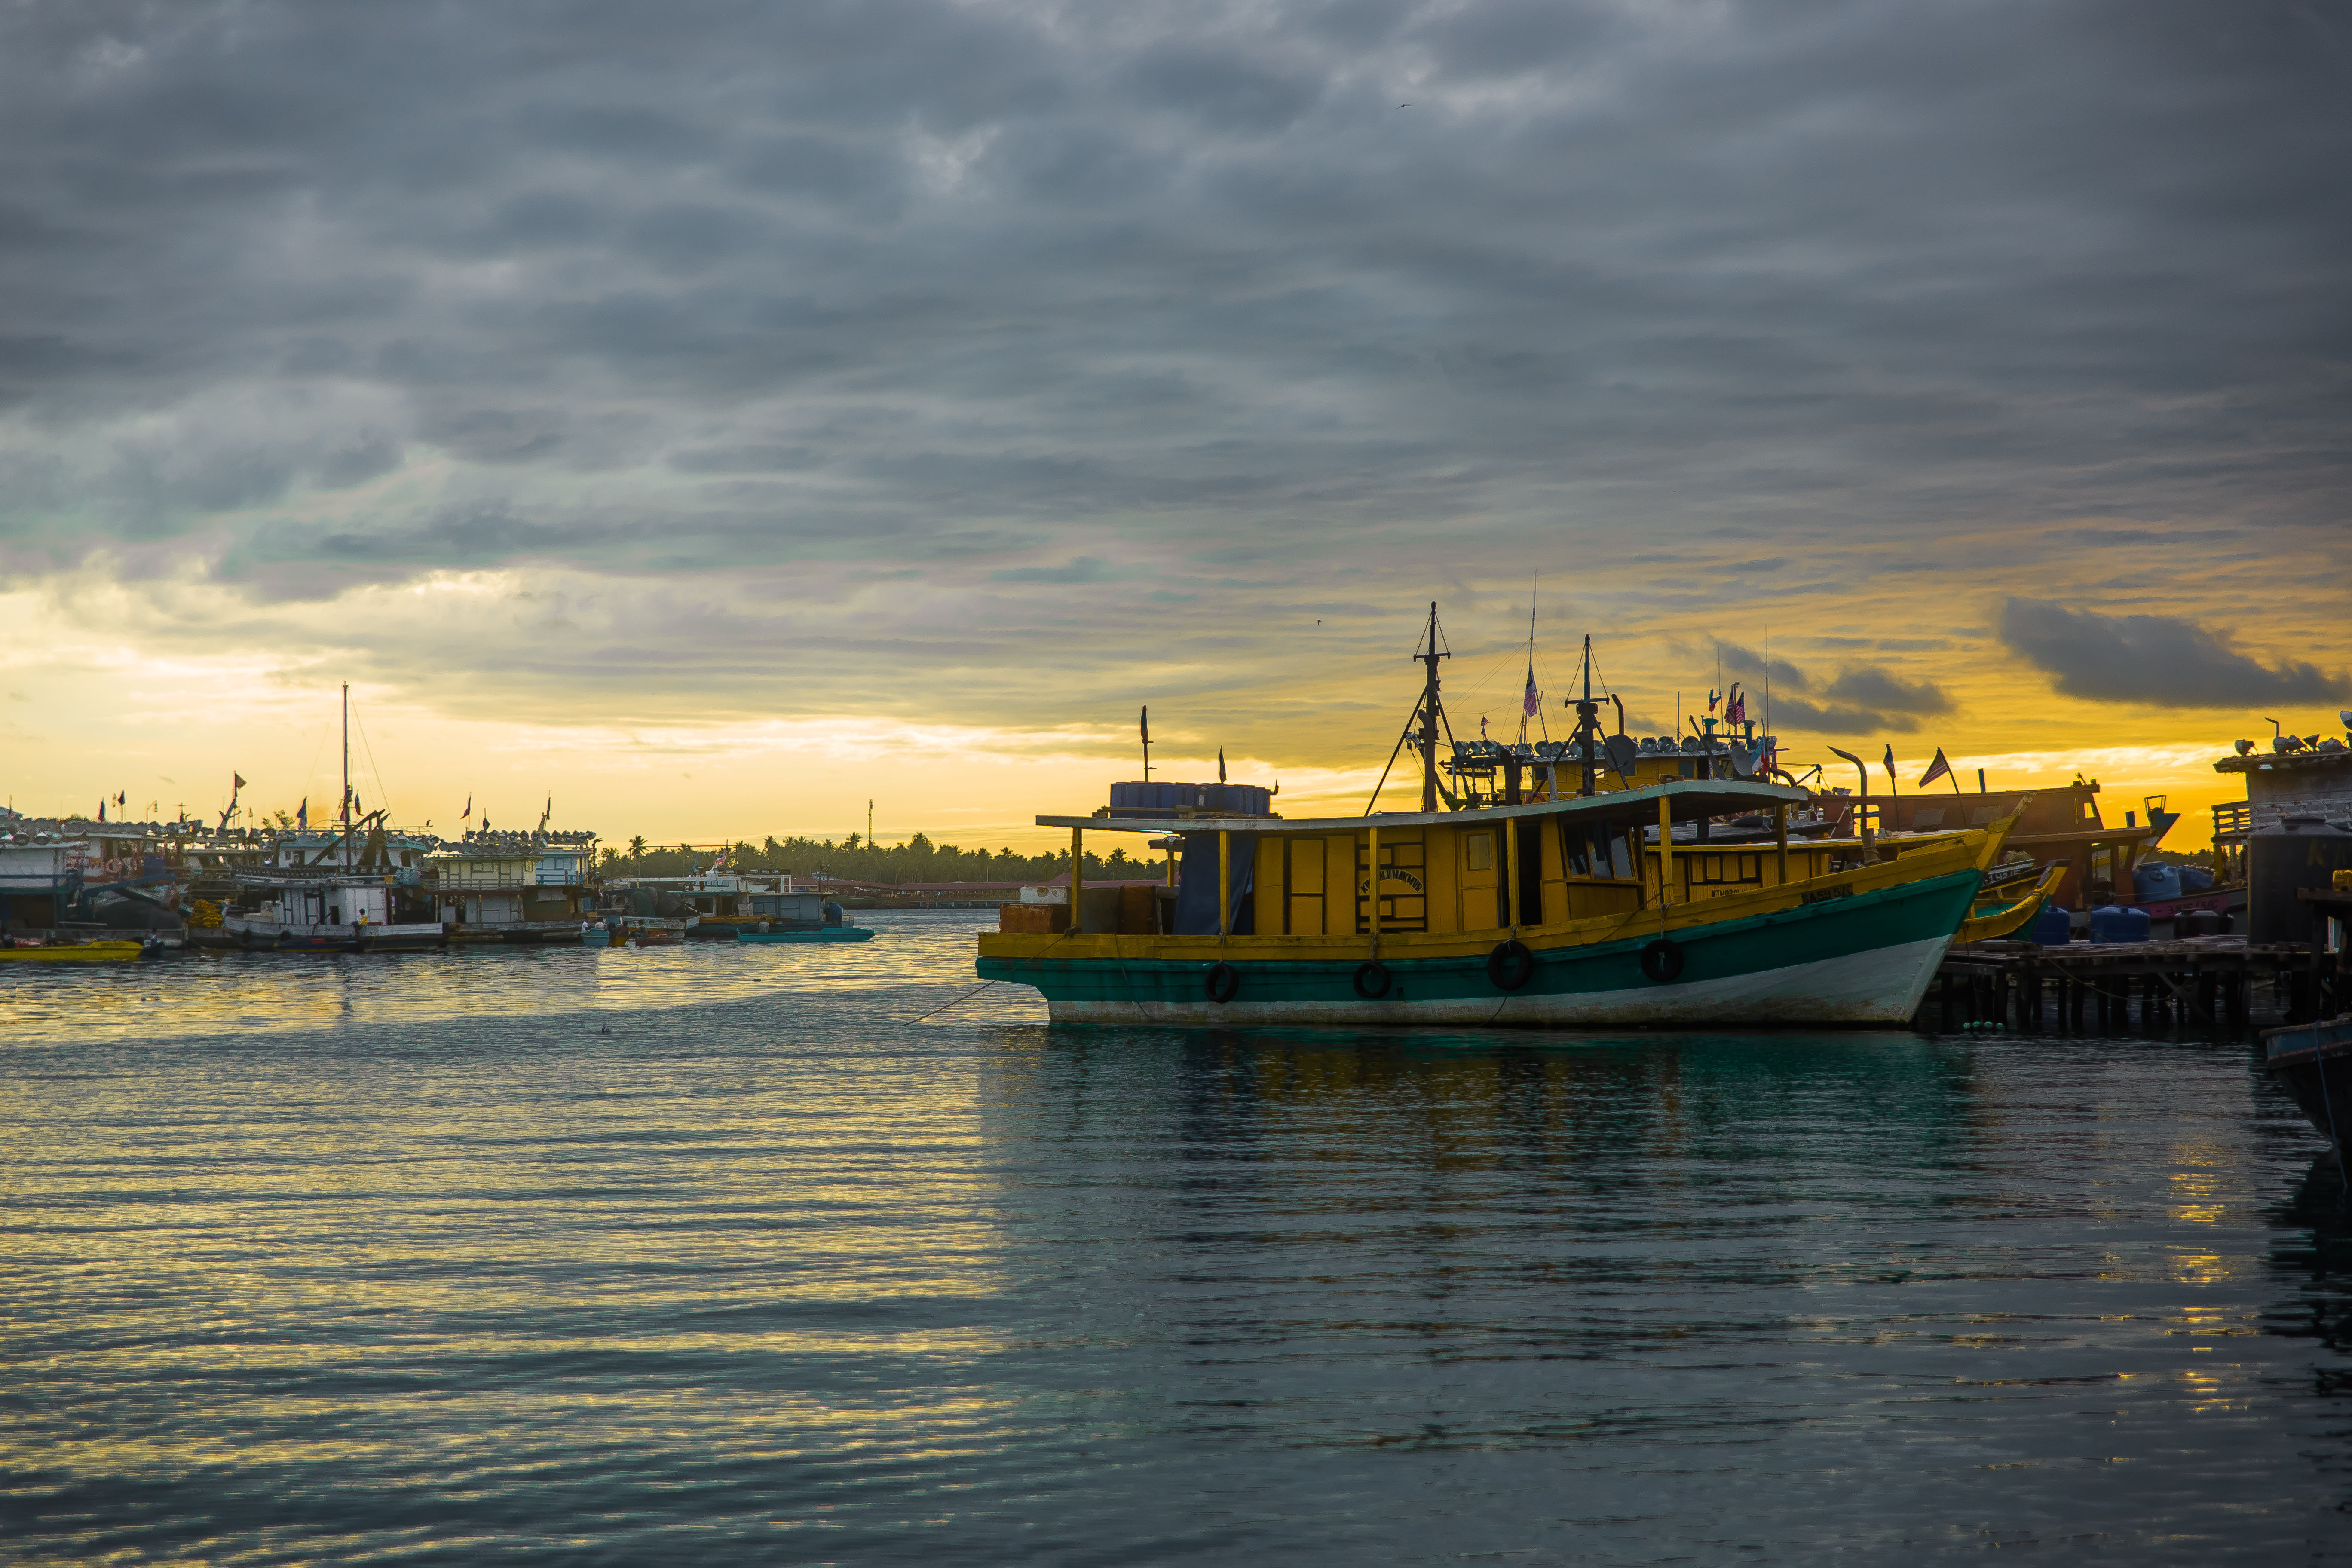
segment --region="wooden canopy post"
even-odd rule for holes
[[[1370,868],[1368,881],[1368,928],[1371,941],[1373,956],[1377,957],[1381,934],[1379,839],[1379,829],[1372,826],[1369,830],[1369,847]]]
[[[1784,801],[1775,804],[1775,822],[1779,879],[1784,887],[1790,880],[1789,869],[1788,803]]]
[[[1671,889],[1671,874],[1673,863],[1671,798],[1662,794],[1658,803],[1658,818],[1660,837],[1659,858],[1660,904],[1662,913],[1672,901]]]
[[[1516,937],[1519,921],[1519,913],[1516,870],[1516,823],[1514,819],[1504,819],[1498,826],[1499,852],[1497,856],[1498,872],[1504,882],[1506,918],[1512,936]]]
[[[1228,936],[1231,916],[1231,833],[1222,829],[1219,833],[1219,900],[1218,934],[1221,940]]]
[[[1068,931],[1074,934],[1082,932],[1083,887],[1083,828],[1073,827],[1073,836]]]

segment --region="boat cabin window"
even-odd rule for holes
[[[1582,823],[1560,820],[1561,861],[1569,877],[1629,879],[1635,875],[1631,847],[1623,828],[1609,825]]]
[[[1474,833],[1466,836],[1465,846],[1465,866],[1469,870],[1491,870],[1493,864],[1493,836],[1487,833]]]

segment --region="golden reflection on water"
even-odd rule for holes
[[[1034,1531],[1065,1530],[1063,1554],[1375,1561],[1396,1518],[1443,1518],[1443,1554],[1642,1560],[1835,1540],[1886,1560],[2082,1534],[2115,1547],[2272,1543],[2268,1524],[2336,1496],[2305,1451],[2337,1454],[2294,1415],[2320,1350],[2257,1329],[2279,1292],[2232,1064],[2080,1045],[2100,1075],[2037,1046],[1914,1038],[1055,1030],[1024,989],[1000,985],[911,1026],[972,986],[968,920],[845,949],[709,949],[229,962],[11,989],[34,1020],[0,1087],[0,1335],[20,1419],[0,1440],[5,1467],[176,1510],[186,1538],[139,1538],[117,1556],[321,1559],[414,1548],[416,1518],[469,1498],[494,1510],[435,1540],[498,1542],[511,1522],[579,1557],[692,1560],[727,1528],[785,1558],[1052,1561]],[[285,1495],[352,1510],[351,1523],[269,1512]],[[861,1521],[872,1534],[810,1549],[800,1531]],[[59,1526],[51,1556],[100,1556]]]

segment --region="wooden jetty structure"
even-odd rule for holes
[[[1994,942],[1950,947],[1914,1026],[1933,1032],[1949,1032],[1971,1024],[1998,1024],[2027,1033],[2121,1033],[2136,1019],[2142,1027],[2182,1026],[2242,1029],[2252,1024],[2258,988],[2264,981],[2284,994],[2289,1016],[2308,1017],[2318,1005],[2327,970],[2313,949],[2296,943],[2252,943],[2239,936],[2221,936],[2135,943],[2072,943],[2046,948],[2031,942]]]

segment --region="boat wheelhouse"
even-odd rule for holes
[[[23,823],[0,844],[0,928],[13,933],[55,931],[80,893],[92,845],[86,837],[60,831],[57,825]]]
[[[22,931],[60,930],[177,931],[184,920],[173,825],[97,821],[79,817],[58,820],[14,817],[0,826],[0,929]]]
[[[446,934],[424,883],[425,859],[438,845],[431,837],[385,827],[380,812],[343,831],[298,830],[281,834],[270,842],[259,864],[236,871],[236,906],[224,912],[218,931],[204,933],[208,944],[261,951],[355,952],[415,951],[440,947]]]
[[[583,927],[598,920],[594,871],[597,835],[588,830],[498,833],[477,830],[425,858],[425,886],[454,943],[579,942]]]
[[[824,924],[824,892],[787,874],[745,871],[697,873],[689,876],[614,879],[604,883],[604,907],[610,917],[634,924],[665,920],[677,922],[687,935],[702,940],[726,940],[740,934],[820,929]]]

